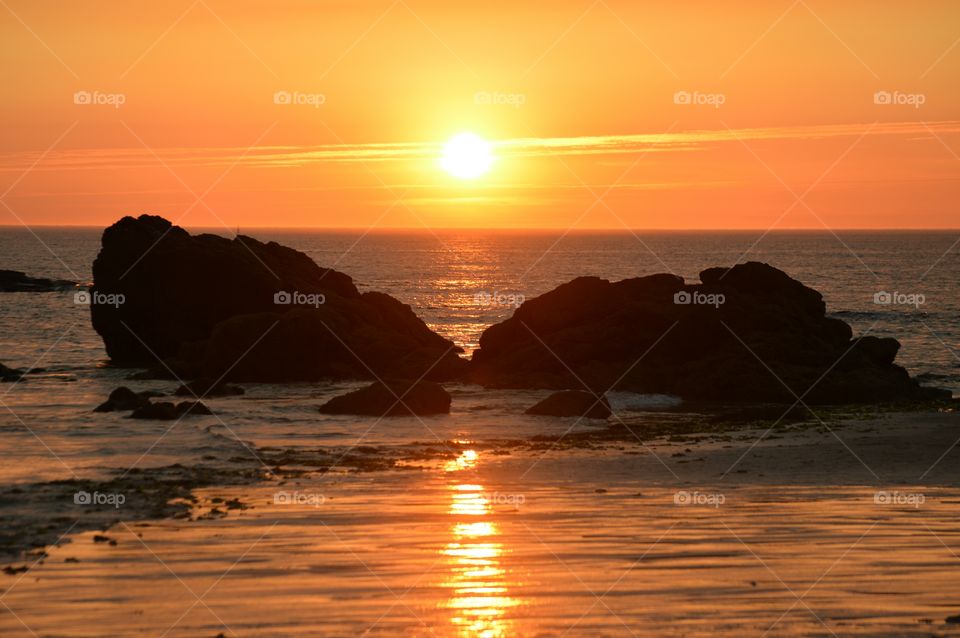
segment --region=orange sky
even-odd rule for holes
[[[125,214],[152,212],[193,227],[318,226],[325,227],[831,228],[958,227],[960,187],[960,2],[793,1],[655,2],[609,0],[457,3],[446,0],[344,1],[284,0],[265,2],[212,0],[96,2],[0,0],[0,41],[3,135],[0,139],[0,224],[108,224]],[[491,172],[475,181],[460,181],[437,168],[442,142],[461,131],[472,131],[494,142],[497,159]],[[277,91],[294,96],[303,104],[275,104]]]

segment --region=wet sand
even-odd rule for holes
[[[535,446],[458,445],[458,456],[405,462],[408,468],[365,472],[289,473],[251,485],[195,488],[194,519],[119,522],[108,529],[72,535],[26,572],[2,576],[0,636],[396,636],[660,636],[927,636],[960,633],[944,619],[960,613],[960,528],[955,519],[960,496],[960,417],[955,413],[916,413],[774,430],[745,430],[566,446],[547,441]],[[93,542],[97,534],[117,542]]]

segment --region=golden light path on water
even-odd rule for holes
[[[494,510],[483,485],[459,482],[455,475],[450,487],[450,502],[448,513],[455,519],[451,529],[452,540],[441,549],[449,571],[441,586],[452,590],[449,599],[442,605],[452,611],[451,619],[456,635],[463,637],[490,638],[513,635],[513,623],[507,614],[510,609],[520,606],[522,601],[510,595],[508,575],[502,563],[505,551],[499,526],[491,520]],[[445,470],[453,474],[476,467],[480,456],[475,450],[465,450],[458,458],[446,464]]]

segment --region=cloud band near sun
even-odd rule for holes
[[[156,166],[159,161],[170,165],[211,166],[244,166],[278,168],[323,163],[343,163],[406,162],[436,159],[442,153],[443,141],[383,143],[343,144],[308,146],[272,146],[208,148],[119,148],[58,150],[44,154],[37,152],[8,153],[0,155],[0,171],[22,171],[34,164],[34,170],[68,171],[73,170],[124,169]],[[960,133],[960,121],[914,122],[701,130],[615,135],[540,138],[531,137],[492,141],[493,152],[499,157],[533,157],[634,154],[652,152],[692,152],[717,144],[783,140],[812,140],[843,137],[890,136],[930,138]]]

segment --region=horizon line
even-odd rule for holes
[[[769,228],[760,227],[722,228],[706,227],[698,228],[632,227],[587,227],[569,228],[561,226],[523,227],[498,226],[440,226],[436,227],[414,226],[379,226],[374,228],[358,226],[257,226],[236,227],[237,230],[294,230],[356,232],[368,233],[406,231],[428,232],[441,231],[485,231],[544,232],[558,231],[563,233],[588,232],[611,232],[624,233],[647,232],[761,232],[765,233],[788,232],[814,232],[823,233],[856,231],[863,232],[923,232],[928,231],[951,232],[960,232],[960,226],[876,227],[793,227]],[[105,229],[115,224],[115,222],[107,225],[97,224],[0,224],[0,230],[44,228],[81,229]],[[239,233],[227,226],[183,226],[172,224],[188,230],[205,231],[227,231],[235,235]]]

